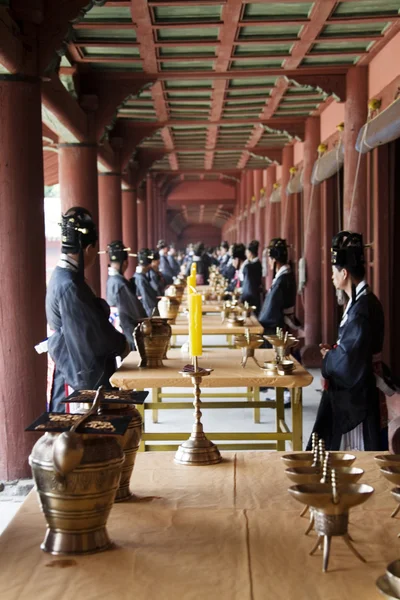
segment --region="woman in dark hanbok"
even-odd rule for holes
[[[330,450],[380,450],[380,420],[379,397],[374,370],[374,362],[378,359],[383,347],[384,331],[384,315],[380,301],[371,291],[365,279],[364,250],[361,234],[343,231],[333,238],[332,247],[332,280],[336,289],[346,293],[348,300],[339,328],[338,339],[334,347],[321,343],[321,353],[323,357],[322,374],[325,381],[325,386],[313,431],[325,440],[326,447]]]
[[[146,318],[146,313],[143,306],[137,297],[133,288],[129,281],[125,278],[124,274],[128,266],[128,249],[126,249],[122,241],[114,241],[108,245],[109,264],[106,291],[106,299],[111,308],[111,312],[116,311],[122,331],[133,349],[135,348],[133,333],[140,319]]]
[[[68,394],[68,387],[75,389],[96,389],[100,384],[110,388],[109,379],[116,369],[115,357],[119,356],[124,357],[131,350],[125,336],[116,330],[109,321],[109,305],[103,300],[96,297],[84,278],[84,269],[93,265],[97,257],[97,230],[90,214],[85,208],[76,207],[68,210],[62,217],[62,254],[49,282],[46,297],[46,313],[49,326],[53,332],[48,341],[48,352],[55,366],[50,395],[50,411],[65,412],[65,405],[61,402]]]

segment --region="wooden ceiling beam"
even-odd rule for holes
[[[324,2],[316,2],[313,6],[310,16],[310,22],[301,30],[300,39],[294,46],[291,53],[291,56],[287,58],[284,65],[286,69],[296,69],[301,63],[305,56],[311,48],[315,40],[322,30],[337,4],[337,0],[324,0]]]

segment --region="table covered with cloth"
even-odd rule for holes
[[[329,572],[323,575],[321,552],[312,557],[307,554],[315,543],[315,534],[303,535],[309,520],[299,517],[302,506],[289,496],[287,488],[291,485],[285,474],[280,452],[226,452],[222,464],[206,467],[187,467],[173,464],[173,453],[151,453],[138,455],[132,481],[135,498],[130,502],[113,505],[107,529],[115,545],[113,550],[88,556],[56,557],[43,553],[39,547],[45,533],[45,522],[39,508],[35,491],[28,496],[17,515],[0,538],[0,597],[4,600],[156,600],[349,600],[377,600],[381,597],[374,586],[376,578],[385,572],[386,564],[400,556],[400,543],[397,538],[400,528],[400,520],[389,518],[395,504],[390,493],[391,485],[381,476],[371,453],[359,453],[354,465],[365,469],[361,482],[373,485],[375,492],[370,500],[350,513],[349,529],[356,547],[367,560],[365,564],[358,561],[340,538],[333,539]]]

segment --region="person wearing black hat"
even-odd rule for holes
[[[180,265],[176,258],[176,251],[175,247],[171,244],[168,251],[167,255],[167,259],[171,268],[174,277],[176,277],[180,272]]]
[[[109,379],[116,368],[115,358],[119,356],[123,357],[129,352],[130,348],[124,335],[116,330],[109,321],[109,307],[105,301],[96,297],[84,278],[84,269],[93,265],[97,257],[97,230],[90,213],[85,208],[75,207],[68,210],[62,217],[62,254],[48,284],[46,298],[46,313],[48,324],[53,333],[48,340],[48,352],[55,366],[50,395],[50,411],[65,412],[65,405],[61,403],[66,396],[66,390],[68,386],[74,389],[96,389],[100,384],[110,388]]]
[[[154,310],[157,306],[158,300],[156,292],[151,285],[148,277],[148,273],[151,268],[151,262],[153,258],[153,252],[147,248],[142,248],[138,254],[138,265],[134,277],[136,288],[138,298],[139,297],[148,317],[152,316]]]
[[[191,272],[191,266],[194,262],[196,264],[197,280],[197,285],[204,285],[208,284],[209,280],[209,269],[211,265],[211,261],[209,257],[206,253],[204,243],[199,242],[194,245],[193,250],[193,255],[191,259],[187,262],[186,271],[186,276],[189,276]]]
[[[244,244],[238,243],[232,245],[230,250],[232,261],[232,268],[235,272],[228,285],[228,291],[232,292],[236,289],[240,289],[242,285],[241,276],[241,269],[246,260],[246,248]]]
[[[250,306],[256,306],[256,314],[258,314],[261,306],[262,282],[262,268],[261,263],[258,257],[259,241],[254,240],[247,245],[246,254],[247,259],[244,263],[241,276],[242,282],[242,287],[241,302],[248,302]]]
[[[157,247],[160,257],[160,263],[159,268],[164,278],[166,286],[167,285],[173,284],[174,274],[168,259],[168,247],[167,243],[163,240],[159,240]]]
[[[275,334],[277,327],[284,328],[289,318],[293,316],[296,297],[296,284],[294,275],[288,261],[288,247],[285,239],[279,238],[273,238],[270,242],[268,248],[268,262],[269,268],[273,270],[274,277],[270,289],[269,289],[258,317],[258,319],[264,328],[264,334]]]
[[[379,399],[374,370],[374,362],[382,351],[384,336],[384,315],[380,301],[371,291],[365,279],[363,235],[343,230],[333,238],[331,256],[333,285],[346,294],[347,302],[339,328],[338,339],[334,347],[321,343],[320,348],[323,359],[322,374],[325,384],[313,431],[325,440],[327,450],[377,450],[381,449]]]
[[[163,296],[165,292],[166,287],[166,283],[164,278],[160,270],[160,255],[158,251],[152,251],[153,256],[151,262],[150,268],[148,272],[148,276],[151,286],[155,291],[158,296]]]
[[[219,267],[220,272],[225,278],[226,276],[225,271],[230,261],[229,249],[229,245],[227,241],[222,241],[221,245],[220,246]]]
[[[141,318],[146,318],[146,313],[143,306],[136,296],[130,282],[125,278],[124,273],[128,266],[128,249],[126,249],[122,241],[114,241],[108,245],[109,264],[106,291],[106,299],[111,308],[111,311],[115,310],[118,315],[119,320],[122,331],[133,349],[135,348],[133,332]]]

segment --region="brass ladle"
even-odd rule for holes
[[[58,475],[63,478],[80,464],[84,453],[84,447],[82,437],[76,431],[80,425],[92,415],[96,413],[100,405],[101,400],[104,400],[101,386],[97,391],[92,407],[76,421],[69,431],[62,432],[55,441],[53,447],[53,466]]]

